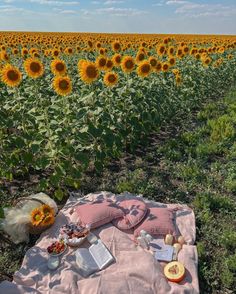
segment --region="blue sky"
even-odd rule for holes
[[[27,31],[46,31],[101,32],[118,32],[147,33],[163,33],[167,34],[174,33],[199,34],[232,34],[236,35],[236,0],[227,0],[223,1],[211,0],[206,1],[198,0],[124,0],[82,0],[78,1],[74,0],[0,0],[0,30]]]

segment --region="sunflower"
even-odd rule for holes
[[[49,214],[45,216],[41,224],[45,226],[48,226],[53,224],[55,220],[55,218],[53,214]]]
[[[189,50],[189,47],[188,46],[184,46],[183,49],[184,54],[188,54]]]
[[[9,61],[10,59],[6,51],[2,51],[1,53],[0,51],[0,60],[5,61]]]
[[[116,73],[112,72],[107,72],[104,77],[104,84],[109,87],[111,87],[115,86],[118,82],[118,75]]]
[[[88,84],[92,83],[93,82],[98,79],[99,75],[99,71],[95,63],[86,61],[87,62],[83,62],[79,71],[82,81],[83,81]]]
[[[34,209],[31,213],[31,222],[33,226],[37,226],[42,222],[43,218],[43,212],[38,208]]]
[[[21,53],[23,57],[24,56],[28,55],[28,49],[24,47],[24,48],[21,49]]]
[[[60,76],[56,76],[53,81],[53,85],[55,92],[59,95],[64,96],[69,95],[72,91],[72,83],[69,77],[67,76],[64,77]]]
[[[87,40],[89,41],[87,43],[90,49],[93,48],[93,44],[91,40]]]
[[[12,87],[16,87],[21,83],[22,79],[22,75],[18,68],[15,67],[9,64],[6,64],[1,71],[1,78],[4,84],[5,83],[7,86]]]
[[[209,57],[207,57],[203,59],[202,62],[205,67],[208,67],[209,66],[211,62],[211,58]]]
[[[100,48],[99,50],[99,54],[102,55],[106,54],[105,53],[105,52],[104,48]]]
[[[172,55],[170,56],[174,55],[175,50],[176,49],[172,46],[168,48],[168,55]]]
[[[121,67],[123,71],[123,72],[128,73],[132,72],[135,66],[135,62],[133,58],[130,56],[127,56],[123,57],[121,64]]]
[[[119,41],[114,41],[112,44],[112,50],[115,51],[120,51],[121,50],[121,46]]]
[[[66,66],[64,61],[59,59],[54,59],[51,63],[51,70],[54,75],[64,75],[66,72]]]
[[[28,76],[34,79],[36,79],[40,77],[44,74],[44,67],[41,61],[37,59],[33,58],[28,58],[24,63],[24,67],[26,72]]]
[[[120,54],[116,53],[112,58],[112,60],[115,66],[120,66],[122,58]]]
[[[60,53],[61,52],[57,49],[53,49],[52,52],[52,56],[54,57],[58,57]]]
[[[173,57],[169,58],[168,62],[169,60],[169,65],[172,66],[174,66],[176,62],[175,58]]]
[[[112,60],[110,59],[108,59],[106,63],[106,69],[107,71],[111,71],[114,66],[114,64]]]
[[[73,53],[73,49],[71,47],[67,47],[66,49],[65,47],[64,53],[68,55],[72,55]]]
[[[102,44],[99,42],[96,43],[96,47],[97,49],[101,48]]]
[[[165,45],[162,44],[157,47],[157,51],[158,55],[162,56],[163,55],[166,53],[166,49]]]
[[[149,62],[148,61],[144,61],[142,62],[138,65],[137,72],[138,76],[143,78],[148,76],[151,72],[151,66]]]
[[[162,64],[162,70],[163,72],[167,72],[169,69],[169,64],[166,62]]]
[[[195,56],[195,57],[198,61],[201,57],[201,54],[200,53],[196,53]]]
[[[150,56],[148,60],[152,68],[155,68],[157,64],[157,62],[158,62],[156,58],[151,56],[151,58]]]
[[[96,63],[97,68],[100,70],[104,70],[106,69],[107,59],[106,57],[102,56],[98,56],[95,63]]]
[[[180,74],[179,69],[173,69],[172,71],[175,76]]]
[[[184,55],[183,50],[180,48],[178,48],[176,55],[178,58],[182,58]]]
[[[176,75],[175,80],[177,86],[180,86],[181,82],[182,84],[182,79],[180,75],[178,75],[180,74]]]
[[[145,58],[145,54],[142,52],[138,52],[135,59],[136,61],[136,63],[138,63],[142,62]]]
[[[17,48],[13,48],[12,51],[13,54],[16,55],[19,53],[19,52]]]
[[[160,72],[162,69],[162,63],[158,61],[156,67],[155,68],[156,72]]]
[[[49,206],[50,205],[45,204],[41,206],[41,210],[45,216],[46,215],[53,214],[54,216],[54,209]]]

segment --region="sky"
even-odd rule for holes
[[[211,0],[204,1],[200,0],[114,0],[67,0],[0,0],[0,31],[34,31],[87,32],[129,33],[148,33],[179,34],[183,33],[188,34],[223,34],[236,35],[236,0],[227,0],[223,1]]]

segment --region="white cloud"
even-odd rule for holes
[[[170,5],[180,5],[184,4],[189,3],[189,1],[179,0],[170,0],[165,2],[167,3],[165,4]]]
[[[96,12],[100,14],[110,14],[116,16],[132,16],[136,15],[145,14],[147,13],[147,11],[135,9],[133,8],[120,8],[110,7],[108,8],[104,8],[96,9]]]
[[[227,6],[220,4],[203,4],[192,2],[187,2],[176,9],[175,12],[177,14],[182,14],[186,17],[194,17],[215,16],[220,16],[224,17],[236,15],[236,6]]]
[[[60,13],[63,14],[74,14],[79,13],[77,11],[73,10],[61,10]]]
[[[7,3],[13,3],[15,1],[13,0],[5,0],[2,2]]]
[[[123,1],[110,0],[106,1],[102,4],[107,5],[111,5],[124,3],[124,1]]]
[[[156,3],[152,4],[153,7],[160,6],[164,6],[165,3],[164,2],[166,1],[162,0]]]
[[[66,1],[50,0],[28,0],[29,2],[36,3],[43,5],[59,6],[70,5],[76,5],[80,4],[79,1]]]

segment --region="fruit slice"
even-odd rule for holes
[[[183,280],[185,273],[185,269],[183,264],[177,261],[174,261],[167,264],[164,269],[164,273],[167,279],[172,282],[181,282],[179,281]]]

